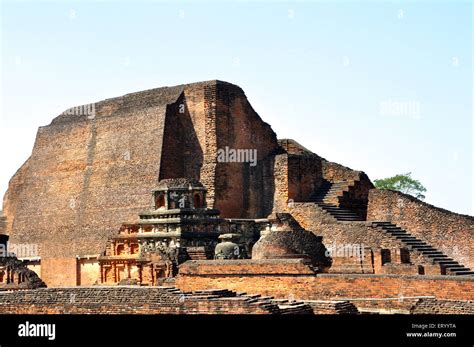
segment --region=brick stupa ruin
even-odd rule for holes
[[[328,300],[324,305],[352,298],[372,298],[357,303],[359,309],[411,310],[432,305],[421,299],[457,301],[469,313],[474,295],[474,218],[435,207],[402,193],[376,189],[366,174],[326,160],[291,139],[278,139],[269,124],[265,123],[251,106],[241,88],[230,83],[215,80],[148,90],[73,108],[53,119],[51,124],[39,128],[32,154],[11,179],[3,201],[3,214],[0,234],[12,244],[35,244],[40,252],[34,257],[20,257],[22,270],[26,267],[38,274],[50,289],[38,289],[38,294],[59,287],[84,287],[125,284],[148,286],[172,285],[189,292],[216,289],[263,294],[285,299],[290,295],[300,300]],[[401,296],[418,299],[403,309],[396,300]],[[8,276],[0,275],[0,287],[10,285],[11,268]],[[384,308],[378,299],[387,299]],[[449,303],[436,306],[451,307]]]

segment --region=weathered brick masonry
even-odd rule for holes
[[[41,258],[74,259],[78,256],[101,254],[109,237],[116,233],[122,222],[135,222],[139,213],[150,206],[150,191],[160,179],[186,177],[201,180],[208,189],[208,206],[220,209],[222,217],[264,217],[271,212],[273,201],[273,160],[271,154],[279,148],[275,133],[254,111],[240,88],[229,83],[210,81],[186,85],[154,89],[105,100],[95,104],[95,115],[61,115],[55,118],[50,125],[39,128],[32,155],[11,180],[4,201],[4,213],[7,219],[7,232],[12,243],[35,243],[39,245]],[[257,150],[259,165],[252,167],[247,163],[217,163],[217,149],[225,147]],[[59,261],[43,264],[44,280],[51,286],[69,285],[76,281],[77,275],[70,267],[54,267]],[[56,272],[64,272],[61,281],[48,275]]]
[[[263,295],[269,295],[279,298],[293,297],[299,300],[336,300],[358,298],[394,298],[424,296],[432,296],[438,299],[465,300],[474,300],[474,278],[463,278],[451,276],[416,276],[349,274],[310,274],[307,269],[293,265],[289,268],[291,263],[279,262],[260,263],[251,261],[229,261],[219,264],[215,264],[211,261],[197,261],[184,263],[180,268],[180,273],[176,280],[175,285],[182,290],[192,290],[216,288],[224,288],[235,291],[259,293]],[[368,306],[373,306],[374,302],[362,301],[357,305]]]
[[[389,221],[406,229],[413,235],[426,241],[442,251],[449,256],[470,268],[474,268],[474,217],[466,215],[457,214],[431,205],[414,198],[408,195],[395,191],[372,189],[369,194],[368,217],[369,220]]]
[[[463,302],[452,300],[443,300],[425,299],[421,299],[411,308],[410,313],[415,314],[474,314],[474,301],[467,301]]]
[[[106,248],[107,240],[116,234],[122,224],[139,224],[138,215],[149,207],[158,208],[150,193],[162,179],[182,178],[201,182],[207,190],[207,207],[220,210],[220,217],[232,218],[216,230],[240,233],[248,254],[256,243],[255,257],[270,259],[223,262],[189,262],[182,265],[177,283],[187,291],[212,287],[274,295],[282,299],[290,295],[313,300],[343,298],[382,298],[432,295],[438,298],[466,300],[472,299],[473,272],[463,266],[474,268],[474,217],[458,215],[432,206],[400,193],[376,190],[366,174],[326,160],[291,139],[278,140],[272,129],[253,109],[241,88],[223,81],[209,81],[171,87],[158,88],[105,100],[95,104],[95,114],[63,114],[55,118],[50,125],[39,128],[31,156],[11,179],[3,204],[5,219],[2,224],[12,243],[39,244],[40,260],[35,259],[35,268],[49,287],[93,284],[99,280],[98,258]],[[306,247],[296,247],[296,241],[304,238],[274,234],[256,244],[262,226],[271,234],[277,226],[268,225],[270,215],[289,213],[312,238],[319,255],[334,245],[349,246],[358,245],[365,255],[362,259],[355,255],[331,255],[331,261],[320,262],[313,268],[301,259],[289,259],[312,254]],[[257,166],[247,162],[223,162],[218,160],[218,151],[226,149],[257,151]],[[443,278],[430,275],[462,275],[467,278]],[[250,238],[242,227],[250,224]],[[381,301],[370,305],[385,306]],[[190,240],[189,247],[197,246]]]
[[[51,288],[6,292],[0,292],[0,314],[184,314],[311,314],[315,311],[319,313],[354,313],[350,306],[346,303],[319,302],[311,305],[300,302],[289,302],[285,300],[275,300],[257,295],[238,294],[225,290],[198,291],[191,293],[185,293],[171,287],[153,287],[149,288],[137,287],[77,287],[73,288]]]

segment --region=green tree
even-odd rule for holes
[[[403,193],[411,195],[419,199],[424,199],[425,197],[426,188],[417,180],[412,178],[410,172],[405,174],[399,174],[392,177],[382,179],[374,180],[374,184],[376,188],[381,189],[387,189],[399,191]]]

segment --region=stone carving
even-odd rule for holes
[[[246,257],[244,250],[245,249],[236,242],[239,238],[239,234],[223,234],[218,237],[223,241],[216,245],[215,249],[214,258],[217,259],[242,259]]]
[[[33,289],[37,288],[46,287],[46,285],[39,277],[35,272],[27,268],[27,266],[21,261],[14,257],[0,257],[0,287],[4,286],[8,288],[12,288]]]

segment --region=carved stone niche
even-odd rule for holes
[[[207,207],[206,202],[206,188],[199,181],[185,178],[174,178],[172,179],[165,179],[161,180],[156,188],[152,191],[153,199],[153,205],[155,210],[162,209],[168,210],[173,209],[202,209]]]

